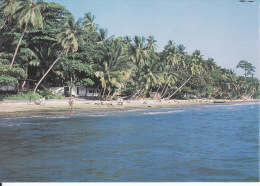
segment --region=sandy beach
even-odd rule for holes
[[[189,106],[207,104],[214,104],[213,100],[200,99],[186,100],[160,100],[162,101],[154,100],[136,100],[132,101],[128,100],[124,100],[122,105],[118,105],[118,101],[109,101],[89,100],[77,98],[74,100],[73,109],[72,113],[83,113],[96,111],[100,110],[104,111],[104,110],[108,111],[113,110],[128,110],[140,108],[153,108],[168,107]],[[71,114],[68,101],[70,99],[64,99],[60,100],[46,100],[44,104],[38,105],[33,102],[29,103],[29,101],[25,100],[24,101],[20,100],[12,100],[0,101],[0,118],[12,117],[22,117],[20,116],[28,117],[38,115],[66,114]],[[235,102],[260,101],[258,100],[217,100],[220,102],[224,102],[226,103]]]

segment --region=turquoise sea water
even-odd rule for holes
[[[102,182],[111,181],[116,182],[147,181],[151,182],[155,181],[188,182],[192,181],[201,182],[244,182],[259,181],[259,102],[243,103],[220,104],[172,108],[148,109],[138,109],[140,110],[102,112],[66,115],[11,119],[5,118],[0,119],[0,182]]]

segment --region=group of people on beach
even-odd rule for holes
[[[40,97],[39,100],[35,101],[34,103],[38,105],[42,105],[45,106],[45,97],[43,96],[44,97]],[[69,102],[68,102],[70,107],[70,111],[72,112],[72,108],[74,101],[72,98],[69,98]],[[32,98],[30,97],[28,102],[27,103],[27,104],[31,104],[32,100]]]
[[[41,98],[39,100],[39,104],[45,106],[45,97]]]
[[[34,103],[38,105],[42,105],[45,106],[45,97],[43,97],[45,96],[41,97],[40,96],[39,101],[34,101]],[[32,101],[32,99],[30,95],[29,101],[26,103],[30,105]]]

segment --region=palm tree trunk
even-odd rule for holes
[[[132,94],[129,96],[127,97],[131,98],[135,96],[138,92],[137,90],[136,92]]]
[[[126,78],[126,85],[129,80],[131,76],[132,71],[134,67],[135,66],[132,66],[129,72],[129,77]],[[120,86],[120,88],[121,88],[121,87]]]
[[[106,90],[106,86],[102,89],[104,89],[103,92],[102,98],[103,100],[104,96]]]
[[[70,90],[70,98],[72,98],[72,88],[73,88],[72,84],[73,80],[72,75],[71,77]]]
[[[34,89],[33,95],[34,94],[35,94],[36,91],[38,87],[42,81],[53,67],[61,57],[62,53],[63,55],[63,50],[58,57],[49,68],[43,76],[39,81]]]
[[[130,70],[129,77],[126,78],[126,80],[125,84],[127,84],[131,76],[132,71],[133,69],[133,65]],[[115,91],[112,96],[111,99],[113,99],[113,98],[118,91]],[[122,84],[119,88],[120,90],[122,88]]]
[[[12,61],[10,65],[11,69],[12,67],[17,54],[19,47],[21,42],[28,27],[29,26],[25,26],[25,28],[22,34],[22,36],[21,36],[16,48]]]
[[[113,89],[110,89],[110,90],[107,96],[106,97],[107,100],[109,96]]]
[[[100,86],[99,84],[98,86],[95,90],[95,91],[92,92],[92,97],[95,95],[93,94],[99,92],[97,91]]]
[[[169,99],[179,91],[191,78],[192,76],[191,74],[190,77],[177,89],[173,94],[166,98]]]
[[[143,92],[144,92],[144,90],[140,90],[142,91],[139,93],[140,98],[141,97]]]
[[[161,85],[159,85],[158,90],[157,88],[156,94],[158,94],[159,88],[160,90]]]
[[[118,91],[117,89],[113,94],[111,98],[112,100]]]
[[[169,83],[168,82],[166,89],[164,93],[161,97],[162,99],[164,97],[169,87]]]
[[[168,83],[166,83],[163,88],[163,89],[160,94],[162,95],[166,87],[167,84],[168,86]]]
[[[1,30],[5,25],[7,21],[7,18],[4,22],[3,26],[0,27]]]

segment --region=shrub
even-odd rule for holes
[[[41,96],[46,98],[47,99],[61,99],[65,97],[59,94],[54,93],[51,91],[47,89],[45,90],[37,90],[37,93],[41,95]]]
[[[38,90],[36,94],[32,94],[34,93],[31,91],[26,93],[22,92],[18,92],[18,93],[14,95],[10,94],[1,94],[0,96],[0,100],[30,100],[37,100],[41,98],[41,97],[45,97],[47,99],[61,99],[64,97],[61,95],[52,93],[51,91],[47,90],[44,91]]]
[[[31,97],[31,100],[37,100],[42,96],[36,93],[34,96],[33,92],[23,93],[24,92],[19,92],[15,95],[9,95],[11,94],[7,95],[4,95],[6,96],[2,99],[11,100],[30,100]]]

